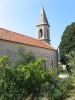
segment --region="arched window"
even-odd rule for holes
[[[53,58],[52,60],[52,68],[53,66]]]
[[[47,37],[49,37],[49,30],[47,28]]]
[[[42,29],[40,29],[40,37],[44,36],[43,35]]]

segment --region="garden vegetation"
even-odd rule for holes
[[[46,62],[47,61],[43,58],[41,58],[37,60],[36,59],[31,51],[25,52],[27,51],[25,51],[20,48],[19,51],[20,51],[18,55],[18,58],[12,68],[10,65],[8,56],[6,56],[6,55],[1,58],[0,59],[0,100],[27,100],[26,97],[27,99],[29,95],[32,95],[30,100],[42,100],[43,98],[47,98],[47,100],[64,100],[65,97],[66,99],[67,94],[67,90],[70,86],[71,82],[71,79],[67,78],[67,79],[60,80],[56,72],[56,69],[52,67],[51,66],[49,71],[47,71],[43,68]]]

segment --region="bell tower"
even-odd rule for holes
[[[43,6],[40,13],[40,15],[37,26],[36,25],[37,29],[38,39],[49,44],[50,44],[50,26],[47,19]]]

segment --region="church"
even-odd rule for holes
[[[0,28],[0,58],[4,55],[8,55],[10,62],[14,62],[16,60],[17,56],[17,52],[19,47],[21,47],[25,49],[27,52],[27,50],[31,50],[36,58],[38,59],[41,58],[45,58],[47,60],[46,65],[46,70],[49,70],[50,66],[52,66],[56,68],[57,68],[58,64],[58,53],[57,49],[53,48],[50,43],[50,26],[47,19],[44,8],[42,7],[39,19],[36,27],[37,33],[37,39],[27,36],[11,31],[10,31],[6,29]]]

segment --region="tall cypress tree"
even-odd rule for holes
[[[65,28],[67,29],[65,29],[61,38],[61,41],[59,47],[60,53],[61,61],[63,64],[67,64],[67,60],[68,60],[65,55],[69,53],[71,51],[75,50],[75,22],[72,23]]]

